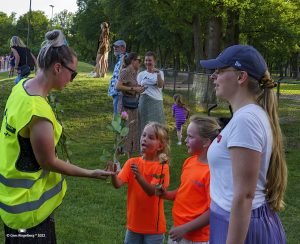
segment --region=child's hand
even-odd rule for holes
[[[141,175],[137,164],[133,163],[130,165],[130,166],[135,178],[140,177],[140,175]]]
[[[169,235],[172,241],[174,241],[179,242],[183,237],[186,233],[185,229],[183,225],[179,225],[181,226],[174,227],[173,226],[169,232]]]
[[[117,175],[121,170],[121,168],[120,163],[118,163],[108,162],[106,166],[105,171],[111,172],[113,176],[114,175]]]
[[[158,196],[162,196],[162,197],[166,194],[166,190],[162,185],[158,184],[156,185],[155,186],[155,195]]]

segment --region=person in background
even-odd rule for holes
[[[107,22],[102,22],[100,26],[101,30],[100,39],[99,37],[98,43],[98,47],[96,59],[96,63],[93,73],[92,71],[90,75],[94,78],[105,77],[108,67],[108,54],[110,49],[109,45],[109,26]]]
[[[105,77],[106,74],[108,69],[108,56],[110,48],[109,35],[109,26],[107,22],[103,22],[102,24],[101,22],[101,29],[102,31],[100,39],[101,43],[100,44],[99,50],[100,54],[99,65],[99,73],[100,77]]]
[[[17,36],[13,36],[10,41],[11,51],[12,51],[15,58],[15,70],[16,68],[18,74],[15,80],[16,85],[22,78],[27,77],[30,73],[31,70],[32,72],[37,65],[36,64],[37,62],[35,57],[31,52],[29,48],[27,48],[23,41]]]
[[[185,105],[183,102],[183,98],[181,94],[174,94],[173,99],[174,99],[174,103],[172,106],[172,114],[175,119],[176,124],[176,128],[177,136],[178,140],[177,145],[182,145],[182,127],[185,123],[189,115],[189,110]]]
[[[197,115],[191,117],[187,130],[186,146],[191,157],[186,159],[182,167],[181,180],[179,188],[171,191],[167,191],[164,189],[155,193],[160,195],[165,199],[174,201],[172,212],[174,225],[169,232],[168,244],[186,244],[190,243],[205,244],[209,244],[209,217],[210,195],[209,191],[210,179],[209,167],[207,160],[207,151],[211,143],[219,133],[221,128],[215,119],[210,117],[204,117]]]
[[[114,54],[115,55],[117,59],[117,63],[115,65],[108,91],[108,96],[111,96],[113,99],[113,114],[115,115],[119,113],[120,113],[122,98],[121,93],[116,89],[116,85],[118,81],[120,72],[122,68],[124,60],[124,56],[126,53],[126,44],[124,40],[119,40],[115,42],[114,42],[113,46]]]
[[[262,56],[254,47],[246,45],[235,45],[227,48],[215,59],[200,61],[202,66],[207,69],[216,69],[211,76],[214,82],[217,97],[229,102],[233,111],[233,117],[210,146],[208,152],[208,159],[211,175],[210,189],[212,202],[210,208],[210,225],[211,229],[210,238],[210,244],[226,243],[231,244],[279,244],[287,243],[282,225],[276,212],[282,210],[284,206],[283,198],[287,183],[287,168],[284,153],[282,135],[278,119],[276,94],[271,89],[277,86],[269,74],[266,62]]]
[[[141,60],[137,53],[131,52],[125,56],[124,62],[125,64],[125,68],[121,70],[118,82],[116,88],[123,93],[123,95],[135,97],[137,101],[138,101],[138,97],[140,93],[144,91],[144,88],[138,84],[136,79],[137,75],[140,65]],[[139,134],[137,129],[138,127],[138,103],[136,107],[132,108],[126,107],[126,104],[122,104],[121,111],[126,111],[128,115],[129,131],[128,136],[127,134],[123,150],[127,152],[129,159],[133,153],[139,151]]]
[[[82,168],[64,161],[58,158],[55,149],[62,133],[62,127],[58,122],[53,111],[47,100],[48,93],[53,90],[63,90],[66,85],[76,77],[77,58],[75,53],[66,43],[63,33],[59,30],[54,30],[46,33],[44,42],[38,56],[39,71],[33,79],[22,79],[12,90],[6,104],[0,135],[0,153],[1,157],[0,170],[0,216],[4,224],[6,243],[56,243],[55,227],[53,213],[56,208],[61,204],[67,189],[66,181],[64,175],[104,179],[112,173],[98,169],[93,170]],[[18,236],[22,232],[22,237]]]
[[[13,52],[11,52],[11,54],[9,56],[9,73],[8,77],[10,77],[14,76],[15,62],[15,58],[13,54]]]
[[[140,95],[140,101],[138,109],[139,115],[139,125],[140,133],[142,132],[146,124],[152,121],[155,121],[164,124],[165,122],[165,117],[164,113],[163,100],[162,89],[164,85],[164,75],[162,71],[158,70],[155,66],[156,57],[153,52],[150,51],[145,54],[145,58],[144,63],[146,67],[146,70],[139,73],[137,79],[139,85],[145,87],[145,91]]]
[[[115,188],[119,188],[125,184],[128,184],[127,203],[127,229],[124,244],[131,244],[135,243],[146,244],[163,244],[164,240],[164,234],[166,230],[166,222],[164,212],[164,201],[155,195],[156,184],[160,184],[166,189],[169,184],[169,164],[161,164],[161,160],[167,160],[169,153],[169,141],[168,132],[165,126],[156,122],[152,122],[145,127],[142,135],[140,141],[142,156],[128,159],[121,171],[117,174],[112,176],[112,183]],[[155,177],[156,175],[163,176],[163,178]]]

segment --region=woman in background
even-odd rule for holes
[[[30,71],[33,71],[36,66],[36,62],[37,62],[35,57],[31,52],[29,48],[27,48],[23,41],[17,36],[13,36],[10,41],[11,51],[12,51],[15,58],[15,68],[17,71],[18,75],[15,80],[16,85],[22,78],[27,77],[30,73]]]
[[[137,75],[140,65],[141,60],[137,53],[132,52],[124,56],[125,68],[120,71],[119,79],[117,83],[116,88],[123,93],[123,97],[128,96],[135,97],[138,101],[138,97],[140,93],[144,91],[144,88],[137,83]],[[128,155],[128,158],[130,158],[134,152],[139,152],[139,134],[137,129],[138,127],[138,104],[137,102],[136,107],[127,107],[125,103],[122,103],[122,107],[121,110],[128,113],[129,132],[126,138],[124,148]]]
[[[162,71],[158,70],[155,66],[156,57],[154,52],[148,51],[145,55],[144,63],[146,67],[146,70],[139,73],[137,79],[139,85],[145,87],[145,91],[141,94],[139,106],[138,110],[139,114],[139,125],[140,133],[142,132],[146,124],[152,121],[158,122],[164,124],[165,122],[165,118],[163,104],[163,100],[162,89],[164,85],[164,75]]]

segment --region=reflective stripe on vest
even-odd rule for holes
[[[62,186],[64,179],[64,177],[62,177],[62,180],[55,186],[49,190],[43,193],[39,199],[31,202],[27,202],[20,204],[11,206],[4,204],[0,202],[0,208],[9,213],[16,214],[17,214],[38,209],[38,208],[48,200],[57,194],[62,190]]]
[[[37,180],[21,179],[9,179],[5,178],[1,173],[0,176],[0,183],[1,183],[9,187],[18,188],[23,188],[30,189],[36,181],[43,178],[47,175],[48,175],[49,171],[45,170],[43,170],[40,176]]]

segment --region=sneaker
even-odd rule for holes
[[[178,145],[182,145],[182,142],[179,141],[177,144]]]
[[[89,73],[88,76],[89,77],[94,77],[96,73],[93,71]]]

